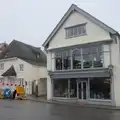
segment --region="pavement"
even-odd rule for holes
[[[27,99],[31,101],[40,102],[42,102],[52,104],[66,105],[70,106],[81,107],[90,108],[103,109],[117,110],[120,110],[120,107],[116,107],[107,105],[101,105],[87,104],[77,103],[65,102],[57,101],[53,100],[55,101],[51,100],[48,100],[44,97],[38,97],[32,96],[28,96]]]
[[[37,102],[26,100],[0,100],[0,120],[120,120],[120,111],[114,110],[97,109],[93,108],[87,108],[71,106],[56,104],[51,104],[43,102]]]

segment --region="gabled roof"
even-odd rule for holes
[[[6,50],[3,54],[2,56],[1,54],[1,59],[4,59],[13,57],[17,57],[31,64],[35,65],[39,65],[46,66],[46,56],[42,50],[40,48],[32,46],[16,40],[13,40],[9,45]]]
[[[71,6],[65,14],[57,25],[51,33],[43,44],[42,46],[45,47],[51,40],[60,28],[64,23],[65,21],[70,15],[73,11],[76,11],[84,16],[93,22],[98,25],[105,30],[113,34],[118,34],[118,32],[110,27],[99,20],[91,15],[85,11],[81,9],[77,6],[73,4]]]
[[[1,76],[16,76],[17,75],[13,65],[8,69],[8,70],[4,72]]]

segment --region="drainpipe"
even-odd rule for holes
[[[117,36],[117,40],[119,45],[119,63],[120,61],[120,36]]]

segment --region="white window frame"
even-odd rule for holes
[[[0,79],[0,83],[4,82],[4,78],[1,77]]]
[[[65,28],[66,36],[66,38],[70,38],[75,37],[82,36],[87,34],[86,27],[86,23],[82,24],[81,24],[69,27]],[[76,29],[76,33],[75,31]],[[80,30],[82,31],[79,31]]]
[[[24,85],[24,78],[18,78],[18,79],[20,82],[20,86]]]
[[[0,63],[0,70],[4,70],[4,63]]]
[[[24,71],[24,64],[19,64],[19,67],[20,71]]]

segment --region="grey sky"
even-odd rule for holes
[[[77,5],[81,8],[88,12],[102,21],[108,25],[112,27],[118,31],[120,31],[120,10],[119,4],[120,6],[120,0],[42,0],[0,0],[0,42],[4,42],[5,41],[9,43],[10,42],[14,39],[16,39],[35,46],[41,46],[42,44],[56,25],[67,10],[70,6],[73,3]]]

